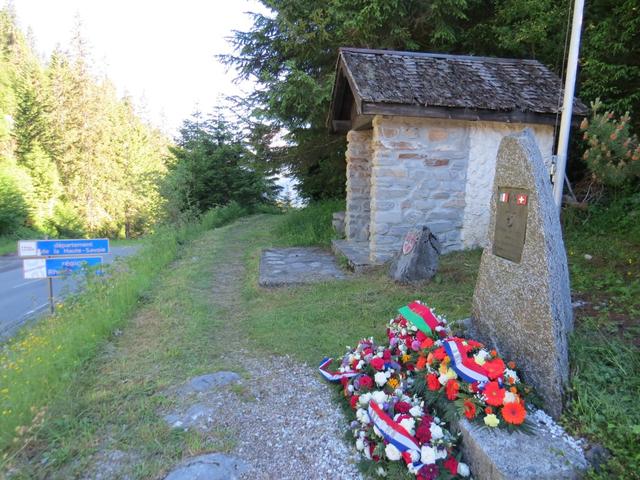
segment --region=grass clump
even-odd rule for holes
[[[335,234],[333,230],[331,222],[333,213],[344,210],[345,206],[343,201],[333,200],[327,200],[313,203],[304,208],[291,210],[283,217],[283,221],[276,227],[276,238],[279,243],[285,245],[309,246],[313,245],[330,246],[331,240]]]
[[[587,477],[596,479],[617,478],[640,478],[640,410],[636,407],[640,395],[640,255],[640,193],[629,196],[616,198],[607,205],[594,206],[585,211],[565,211],[565,235],[574,299],[584,302],[582,307],[576,310],[575,329],[570,342],[571,376],[570,396],[564,420],[574,434],[585,437],[604,446],[613,457],[597,471],[591,471]]]
[[[222,225],[244,214],[244,210],[235,204],[207,212],[200,221],[179,226],[163,227],[147,239],[142,250],[124,263],[109,270],[107,278],[89,277],[86,290],[60,306],[54,315],[44,318],[32,327],[23,329],[17,337],[3,346],[0,355],[0,446],[5,462],[27,445],[37,426],[32,423],[41,421],[45,407],[68,395],[78,375],[108,337],[115,331],[124,326],[136,308],[147,300],[147,293],[166,270],[167,265],[179,254],[180,245],[208,229]]]

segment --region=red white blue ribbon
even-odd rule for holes
[[[369,403],[368,412],[370,419],[380,432],[386,441],[398,449],[401,453],[407,464],[411,463],[416,472],[424,465],[420,461],[412,462],[412,452],[417,452],[417,458],[420,458],[420,447],[416,439],[408,433],[406,429],[389,417],[379,405],[372,399]]]
[[[324,358],[319,367],[320,374],[327,380],[333,382],[339,381],[344,378],[350,378],[360,374],[359,372],[351,370],[346,372],[333,371],[329,371],[328,367],[331,363],[333,359],[331,358]]]
[[[467,357],[460,339],[448,339],[443,342],[445,350],[451,361],[451,367],[462,380],[471,383],[477,382],[482,383],[488,382],[489,380],[486,370],[472,360]]]

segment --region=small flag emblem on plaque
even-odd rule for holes
[[[528,200],[528,196],[525,194],[518,194],[516,198],[516,201],[517,205],[527,205]]]
[[[501,192],[499,198],[500,202],[504,203],[508,203],[509,199],[509,193],[505,192]]]

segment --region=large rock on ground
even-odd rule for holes
[[[563,390],[568,380],[568,358],[567,335],[572,327],[572,313],[567,262],[558,213],[553,197],[548,174],[532,133],[526,129],[522,134],[505,137],[499,147],[493,191],[488,245],[483,252],[473,302],[473,327],[484,341],[498,349],[502,356],[515,361],[524,375],[524,380],[533,385],[545,403],[545,409],[556,419],[562,412]]]
[[[390,277],[397,282],[402,283],[412,283],[431,279],[436,274],[438,267],[439,257],[441,250],[440,243],[427,226],[419,226],[411,229],[405,237],[402,248],[393,261],[389,273]]]

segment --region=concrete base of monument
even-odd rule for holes
[[[458,424],[462,435],[462,446],[464,458],[471,468],[474,478],[481,480],[537,480],[580,479],[588,466],[580,442],[567,435],[551,418],[542,411],[530,412],[530,420],[533,420],[537,427],[536,433],[531,435],[518,432],[510,433],[504,430],[484,428],[464,420]]]
[[[332,241],[332,250],[334,254],[343,256],[347,261],[349,268],[356,273],[361,273],[378,266],[378,265],[370,261],[370,253],[368,241],[358,241],[341,239]]]

